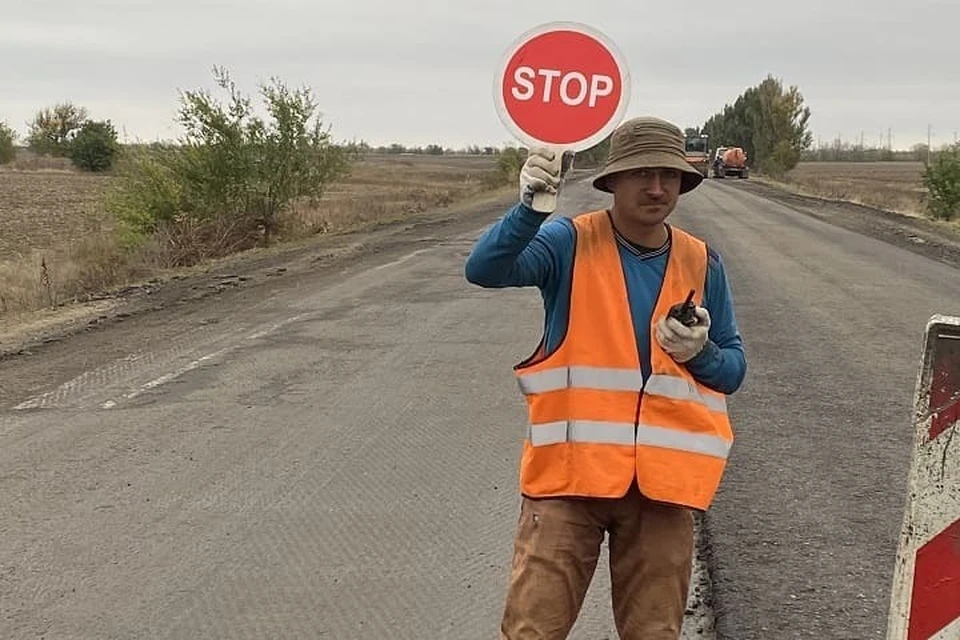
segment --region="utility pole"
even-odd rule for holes
[[[932,136],[932,125],[928,124],[927,149],[927,153],[926,164],[928,165],[930,164]]]

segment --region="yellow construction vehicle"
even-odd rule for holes
[[[698,134],[685,136],[685,160],[701,173],[704,177],[708,176],[710,165],[708,138],[707,134]]]

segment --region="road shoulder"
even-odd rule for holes
[[[960,230],[931,220],[858,204],[793,193],[769,183],[755,180],[735,181],[737,188],[789,207],[797,211],[845,229],[866,235],[953,266],[960,267]]]
[[[311,237],[303,240],[237,254],[190,268],[177,270],[161,278],[156,278],[114,289],[92,297],[89,301],[67,304],[32,315],[28,320],[5,326],[0,323],[0,362],[6,362],[21,356],[35,355],[47,345],[64,341],[73,336],[98,330],[145,314],[223,295],[228,292],[259,287],[268,288],[293,276],[335,271],[390,250],[417,242],[419,237],[440,229],[449,230],[475,226],[477,221],[503,213],[515,197],[514,190],[504,188],[484,194],[467,201],[432,210],[403,219],[352,231]]]
[[[284,290],[295,289],[319,278],[338,282],[348,273],[391,262],[412,250],[428,246],[453,235],[470,232],[504,214],[516,197],[514,189],[504,189],[399,221],[386,223],[357,231],[314,237],[303,241],[247,252],[105,294],[89,303],[66,305],[41,315],[31,323],[0,330],[0,409],[65,382],[83,373],[138,352],[159,348],[204,325],[241,322],[251,309],[263,306]]]

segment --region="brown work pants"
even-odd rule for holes
[[[693,515],[691,510],[653,502],[643,497],[634,485],[624,498],[614,500],[564,499],[522,499],[511,574],[499,640],[561,640],[566,638],[574,625],[596,568],[605,532],[609,534],[609,553],[613,611],[616,627],[622,640],[675,640],[679,639],[687,600],[693,553]]]

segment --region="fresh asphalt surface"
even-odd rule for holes
[[[0,408],[0,638],[496,638],[517,513],[516,470],[525,409],[509,367],[532,351],[540,334],[541,304],[536,290],[481,290],[463,281],[463,261],[480,230],[503,211],[491,209],[472,219],[422,228],[403,243],[334,272],[295,278],[128,322],[3,364],[0,383],[11,388],[39,372],[30,392]],[[709,182],[685,199],[672,220],[707,239],[724,256],[748,353],[748,381],[730,403],[738,440],[721,493],[705,524],[713,571],[718,637],[740,640],[882,638],[911,443],[910,409],[924,322],[933,313],[960,313],[960,273],[926,258],[826,224],[738,189],[736,182]],[[613,638],[606,566],[601,562],[574,638]],[[606,199],[583,184],[569,184],[560,203],[564,214],[606,205]]]

